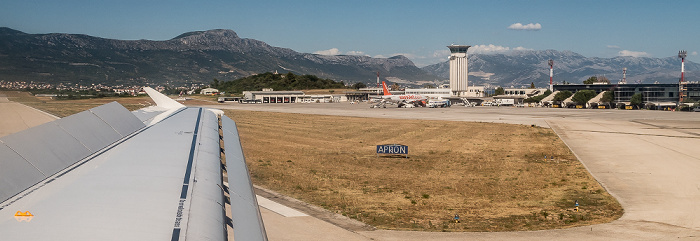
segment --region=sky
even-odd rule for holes
[[[202,1],[123,0],[117,1],[93,0],[0,0],[0,27],[7,27],[31,34],[56,33],[84,34],[105,38],[129,40],[141,39],[167,40],[186,32],[214,29],[232,29],[241,37],[263,41],[273,46],[282,47],[305,53],[360,55],[376,57],[390,57],[401,54],[409,58],[419,67],[446,61],[449,53],[446,46],[452,44],[471,45],[469,53],[505,53],[515,50],[568,50],[590,57],[632,56],[637,57],[676,57],[679,50],[687,50],[689,61],[700,62],[700,1],[685,0],[671,1],[595,1],[591,0],[567,1],[444,1],[380,0],[376,1],[320,0],[267,1],[263,0],[233,1],[218,0]]]

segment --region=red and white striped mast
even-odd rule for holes
[[[549,74],[550,80],[549,86],[550,91],[554,92],[553,87],[553,65],[554,63],[552,59],[549,59],[548,63],[550,67],[550,76]]]
[[[685,94],[685,88],[684,71],[685,73],[684,66],[684,60],[687,55],[687,51],[683,50],[681,50],[680,52],[679,50],[678,57],[682,59],[681,66],[681,78],[679,82],[679,104],[681,104],[683,102]]]
[[[681,69],[681,82],[684,82],[684,60],[687,55],[687,51],[683,50],[681,51],[679,51],[678,57],[681,58],[682,62]]]

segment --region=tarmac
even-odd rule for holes
[[[698,203],[700,196],[700,113],[633,110],[606,110],[566,109],[498,107],[469,107],[455,106],[444,109],[419,108],[409,109],[392,108],[372,109],[366,104],[333,103],[315,104],[229,104],[207,106],[212,108],[382,118],[508,123],[539,126],[552,128],[561,138],[602,186],[622,204],[625,214],[619,219],[610,223],[564,229],[516,232],[430,232],[375,230],[341,216],[258,187],[256,193],[263,198],[261,212],[269,240],[505,240],[700,240],[700,210]],[[15,132],[53,120],[51,116],[20,104],[9,102],[0,95],[0,136]],[[268,201],[284,204],[285,208]]]
[[[58,117],[52,115],[19,103],[9,101],[7,97],[4,94],[0,94],[0,137],[4,136],[54,120],[58,119]]]

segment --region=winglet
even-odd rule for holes
[[[384,95],[392,95],[388,90],[386,83],[383,81],[382,80],[383,94]]]
[[[168,97],[149,87],[143,87],[144,91],[149,95],[156,104],[157,106],[169,109],[175,109],[185,107],[184,105]]]

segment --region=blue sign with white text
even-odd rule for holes
[[[408,153],[408,146],[402,145],[377,145],[377,154],[400,154],[407,155]]]

